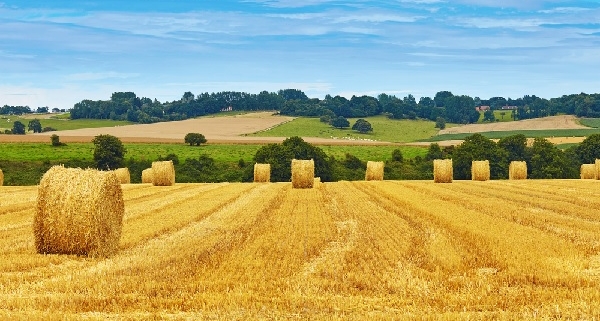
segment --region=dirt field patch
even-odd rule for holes
[[[558,116],[554,116],[510,122],[501,122],[481,124],[472,124],[449,128],[440,131],[439,135],[447,134],[470,133],[475,133],[495,131],[531,130],[567,129],[583,129],[590,128],[579,124],[576,117],[572,115],[562,115]]]

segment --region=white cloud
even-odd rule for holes
[[[125,79],[138,77],[141,75],[137,73],[122,73],[111,71],[110,72],[84,73],[71,74],[66,76],[65,79],[69,81],[90,81],[94,80],[115,79]]]

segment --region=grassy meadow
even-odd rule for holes
[[[337,129],[326,123],[320,122],[319,118],[308,118],[304,117],[298,118],[266,131],[257,132],[248,136],[269,137],[284,137],[295,136],[346,139],[353,140],[365,140],[384,141],[398,143],[414,142],[420,140],[425,140],[436,135],[439,130],[435,128],[435,122],[424,120],[390,120],[386,116],[380,115],[381,116],[368,117],[362,118],[367,120],[373,126],[373,132],[365,134],[350,129],[358,118],[349,118],[350,128],[344,129]]]
[[[65,114],[61,114],[56,116],[51,116],[51,118],[42,118],[48,115],[40,115],[40,118],[36,118],[41,122],[42,128],[51,127],[57,130],[69,130],[87,128],[110,127],[128,125],[133,123],[126,121],[103,120],[95,119],[80,119],[72,120],[65,117]],[[29,115],[22,117],[16,116],[0,115],[0,131],[9,130],[13,128],[14,122],[19,121],[24,124],[27,131],[27,127],[30,120],[36,119],[35,115]]]
[[[493,112],[497,122],[508,122],[513,121],[512,116],[512,111],[510,110],[493,110]],[[484,113],[482,110],[480,113],[480,117],[478,121],[478,123],[484,123],[483,118],[484,120]],[[505,114],[503,116],[502,112],[503,113]]]

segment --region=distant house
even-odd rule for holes
[[[474,108],[478,111],[485,111],[490,110],[490,106],[478,106]]]
[[[502,106],[501,109],[504,110],[515,110],[519,107],[515,106],[511,106],[505,105],[506,106]]]

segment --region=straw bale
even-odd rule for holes
[[[471,173],[472,175],[472,180],[477,181],[486,181],[490,179],[490,168],[488,159],[483,161],[472,161]]]
[[[3,186],[4,180],[4,175],[2,170],[0,168],[0,186]]]
[[[114,171],[98,171],[93,169],[65,168],[61,166],[53,166],[43,175],[38,188],[37,205],[33,223],[35,246],[38,253],[45,254],[64,254],[87,255],[93,257],[105,257],[115,253],[118,249],[122,228],[122,221],[124,213],[124,206],[122,188]]]
[[[520,180],[527,179],[527,163],[524,161],[512,161],[509,166],[509,179],[512,180]]]
[[[379,181],[383,180],[384,176],[384,162],[382,162],[368,161],[366,170],[365,179],[367,181],[375,180]]]
[[[595,159],[595,167],[596,175],[596,179],[600,180],[600,159]],[[1,186],[1,182],[0,184]]]
[[[130,182],[130,173],[128,168],[119,168],[115,170],[115,174],[116,174],[118,179],[121,184],[129,184]]]
[[[157,161],[152,163],[153,185],[156,186],[171,186],[175,184],[175,172],[174,167],[172,161]]]
[[[293,159],[291,164],[292,178],[292,188],[312,188],[314,183],[314,160],[299,160]]]
[[[580,175],[581,179],[597,179],[596,172],[596,165],[594,164],[582,164],[581,167]]]
[[[270,164],[262,164],[256,163],[254,166],[254,182],[270,182],[271,166]]]
[[[433,161],[434,171],[434,183],[452,183],[453,179],[453,170],[452,159],[437,159]]]
[[[142,171],[141,179],[142,183],[152,183],[153,181],[153,177],[152,168],[147,168]]]

